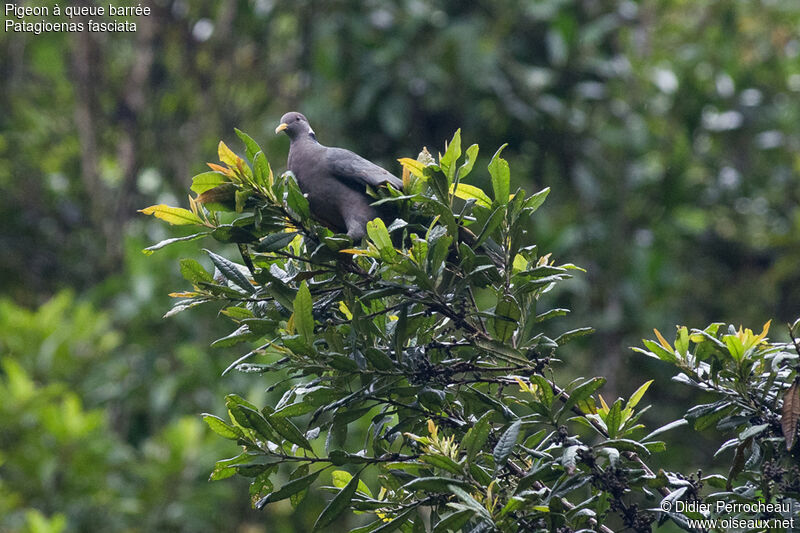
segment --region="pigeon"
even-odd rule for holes
[[[290,140],[287,168],[293,173],[302,192],[307,197],[312,215],[322,223],[338,233],[345,233],[355,242],[360,242],[366,234],[366,223],[374,219],[387,216],[383,209],[370,205],[376,200],[367,193],[367,186],[377,188],[388,183],[398,190],[402,190],[403,182],[387,170],[346,149],[326,146],[319,143],[306,117],[298,112],[289,112],[282,117],[275,133],[285,132]]]

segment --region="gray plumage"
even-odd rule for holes
[[[402,189],[402,181],[392,174],[379,166],[346,149],[325,146],[319,143],[306,117],[297,112],[289,112],[282,117],[275,134],[283,131],[291,138],[287,167],[295,176],[301,190],[308,198],[312,215],[335,231],[345,233],[357,242],[364,238],[366,222],[382,216],[381,210],[370,205],[376,200],[367,194],[366,187],[378,187],[387,183],[398,189]]]

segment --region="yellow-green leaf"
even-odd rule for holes
[[[218,154],[220,161],[226,164],[232,168],[236,168],[241,158],[234,153],[223,141],[220,141],[218,148]]]
[[[146,215],[152,215],[173,225],[187,225],[192,224],[201,225],[205,224],[199,216],[188,210],[183,208],[172,207],[165,204],[160,204],[147,207],[138,211]]]
[[[402,158],[397,160],[403,165],[403,167],[408,169],[410,173],[418,177],[423,177],[425,165],[419,161],[409,158]]]
[[[379,252],[382,259],[386,261],[391,261],[395,259],[397,255],[386,227],[384,223],[379,217],[374,220],[368,222],[366,227],[369,238],[375,245]]]
[[[475,199],[477,204],[483,207],[491,207],[491,200],[485,192],[478,187],[462,183],[460,183],[456,186],[455,184],[451,184],[450,189],[450,194],[454,195],[459,198],[466,200]]]

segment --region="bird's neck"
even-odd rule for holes
[[[320,145],[316,138],[313,132],[309,132],[307,133],[303,133],[291,140],[290,146],[305,145]]]
[[[290,145],[305,144],[319,144],[313,131],[302,133],[291,139]]]

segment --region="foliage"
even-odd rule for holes
[[[680,502],[703,503],[700,490],[705,483],[727,489],[707,496],[707,501],[783,503],[787,519],[796,500],[798,472],[789,465],[800,414],[796,356],[784,345],[766,345],[769,322],[760,335],[715,324],[702,331],[679,328],[674,349],[656,329],[659,342],[645,341],[644,353],[679,367],[679,380],[724,396],[719,401],[688,410],[697,431],[713,425],[739,433],[720,448],[737,450],[728,476],[653,472],[643,460],[667,447],[655,437],[685,422],[681,419],[645,435],[638,406],[652,381],[609,405],[597,392],[605,378],[578,379],[561,388],[555,381],[556,352],[569,341],[592,331],[588,327],[548,338],[541,324],[568,311],[545,306],[541,297],[578,268],[541,255],[529,235],[528,221],[548,195],[546,189],[528,197],[521,188],[510,194],[510,169],[498,149],[488,166],[493,195],[466,183],[479,149],[475,144],[462,152],[459,130],[436,161],[425,149],[417,159],[403,158],[403,190],[374,191],[377,203],[395,207],[396,219],[370,221],[362,247],[316,223],[291,173],[276,178],[256,141],[238,130],[251,166],[220,142],[220,164],[194,178],[189,210],[162,205],[141,210],[173,224],[203,227],[188,240],[209,236],[237,246],[243,265],[206,249],[215,269],[213,275],[192,259],[181,260],[181,271],[194,289],[172,295],[180,299],[168,315],[214,301],[237,328],[213,344],[226,347],[248,342],[257,346],[228,366],[246,373],[284,374],[286,387],[280,401],[260,407],[232,393],[226,397],[228,420],[209,414],[203,416],[212,431],[243,446],[241,454],[218,462],[210,478],[223,479],[236,475],[252,478],[249,501],[257,509],[288,498],[295,507],[323,474],[330,476],[334,496],[319,515],[313,529],[322,531],[348,509],[375,514],[375,520],[352,531],[500,531],[602,528],[619,523],[636,531],[650,531],[653,522],[670,520],[691,532],[693,519],[710,515],[674,505]],[[347,437],[350,423],[369,419],[369,427],[354,449]],[[169,239],[144,250],[150,253],[177,240]]]
[[[696,431],[714,427],[721,432],[735,435],[716,449],[715,457],[734,452],[727,475],[711,475],[671,480],[668,474],[658,476],[664,485],[671,483],[680,486],[664,500],[674,504],[680,500],[697,504],[695,508],[681,513],[679,508],[664,514],[680,524],[688,525],[687,518],[698,519],[720,517],[751,521],[756,513],[746,511],[747,507],[725,513],[716,512],[716,502],[749,504],[756,508],[760,504],[776,505],[775,511],[759,514],[764,518],[789,519],[796,516],[800,505],[800,469],[798,465],[799,448],[796,444],[800,419],[800,348],[796,338],[800,324],[798,319],[790,329],[794,344],[770,343],[766,339],[771,323],[766,323],[760,335],[751,330],[715,323],[702,330],[679,327],[675,341],[671,345],[656,329],[657,341],[644,340],[645,348],[636,350],[670,364],[680,371],[673,380],[714,394],[715,401],[694,406],[686,412],[685,419],[692,422]],[[704,484],[718,490],[705,496],[700,493]]]
[[[189,210],[159,205],[142,210],[174,224],[193,223],[218,240],[236,243],[244,265],[207,250],[215,269],[213,275],[192,259],[182,259],[181,270],[194,289],[172,295],[180,299],[168,315],[208,302],[218,302],[237,329],[213,343],[222,347],[250,341],[259,345],[229,366],[245,372],[285,374],[292,383],[276,404],[259,407],[235,395],[227,395],[228,421],[208,414],[204,420],[217,433],[244,446],[241,455],[218,462],[211,479],[223,479],[238,474],[253,478],[250,500],[256,508],[290,497],[295,506],[324,471],[330,470],[335,496],[317,519],[315,530],[323,529],[348,508],[376,513],[378,520],[360,530],[423,527],[422,509],[431,507],[431,527],[438,531],[466,526],[515,530],[598,524],[611,511],[619,512],[627,526],[644,529],[652,518],[620,500],[629,487],[643,488],[654,476],[638,457],[663,449],[663,442],[635,439],[643,430],[636,407],[650,383],[643,385],[627,402],[619,399],[610,406],[592,396],[605,379],[575,380],[563,390],[549,377],[557,348],[591,331],[587,327],[548,338],[541,324],[568,311],[542,307],[541,297],[578,267],[558,264],[539,252],[528,231],[529,219],[547,197],[548,189],[529,196],[521,188],[510,194],[510,170],[499,149],[488,166],[494,197],[464,182],[473,167],[478,146],[462,150],[458,131],[436,162],[424,151],[418,160],[404,159],[403,192],[390,189],[376,202],[395,206],[398,217],[387,226],[378,218],[367,225],[368,240],[362,248],[312,221],[307,202],[289,173],[276,179],[258,145],[240,131],[252,168],[220,142],[219,155],[225,166],[210,164],[214,172],[195,176]],[[345,448],[348,425],[361,417],[370,420],[369,429],[358,449]],[[572,433],[582,424],[592,431],[592,443]],[[377,474],[380,488],[370,488],[361,478]],[[274,479],[288,469],[288,481],[277,489]],[[159,249],[172,238],[147,249]]]
[[[5,299],[0,300],[0,427],[0,531],[72,532],[77,531],[220,531],[230,520],[209,502],[236,510],[235,487],[207,484],[207,471],[215,457],[228,452],[232,446],[204,432],[204,424],[195,416],[180,416],[186,411],[181,402],[167,397],[171,393],[213,398],[204,388],[201,372],[195,372],[192,386],[162,378],[150,388],[138,386],[126,366],[145,366],[135,345],[130,347],[131,330],[124,335],[113,323],[111,314],[64,291],[35,310],[27,310]],[[128,441],[129,427],[140,424],[142,407],[152,418],[164,421],[135,442]],[[184,359],[197,350],[184,344],[173,347]],[[171,404],[161,414],[158,399],[166,397]],[[238,512],[243,523],[248,519],[246,512]],[[147,341],[145,336],[138,335],[139,342]]]
[[[160,241],[166,230],[135,221],[135,206],[177,203],[201,159],[235,123],[265,137],[285,110],[301,109],[316,123],[321,136],[385,164],[424,145],[433,146],[459,126],[486,146],[510,143],[503,153],[514,169],[511,189],[553,187],[551,198],[530,229],[543,249],[587,267],[589,271],[547,293],[556,306],[576,312],[541,326],[550,333],[592,324],[598,331],[573,345],[563,374],[606,376],[605,396],[627,395],[666,367],[625,350],[653,326],[721,320],[737,324],[792,320],[798,298],[798,146],[800,114],[797,26],[800,5],[795,1],[691,3],[681,0],[627,2],[555,0],[471,4],[417,0],[395,2],[191,2],[168,0],[157,4],[136,33],[94,34],[57,32],[0,34],[0,185],[5,193],[0,198],[0,293],[33,309],[65,287],[77,291],[76,307],[89,300],[100,312],[88,318],[113,322],[115,349],[98,356],[84,347],[57,357],[65,367],[42,372],[38,343],[48,352],[48,328],[62,322],[80,331],[91,326],[86,320],[70,321],[73,306],[48,318],[33,342],[13,355],[38,386],[56,379],[76,392],[85,411],[101,408],[120,442],[138,448],[189,413],[219,409],[212,399],[232,389],[258,404],[282,393],[283,385],[268,393],[230,373],[219,381],[219,357],[200,348],[214,331],[209,313],[159,325],[162,286],[174,286],[164,253],[144,263],[134,240]],[[148,469],[154,504],[142,508],[140,522],[154,529],[190,516],[195,530],[250,517],[233,503],[234,484],[207,486],[202,466],[215,452],[187,454],[193,466],[174,484],[159,484],[158,468]],[[704,400],[711,393],[666,385],[659,378],[647,392],[654,408],[642,417],[653,428],[683,415],[683,406]],[[684,468],[710,463],[712,430],[691,434],[685,426],[664,460]],[[289,523],[285,507],[272,506],[259,516],[272,526],[305,531],[310,522]],[[271,136],[264,147],[275,161],[287,144]],[[213,515],[206,495],[213,491],[228,518]],[[475,171],[473,184],[490,190],[490,176]],[[348,428],[353,440],[364,430],[356,420]],[[297,514],[314,513],[313,498]],[[492,153],[483,153],[476,166],[485,167]],[[14,322],[11,332],[28,331],[23,322]],[[159,445],[150,458],[170,456]],[[133,492],[124,501],[138,501],[142,492]],[[172,505],[175,494],[188,505]]]

